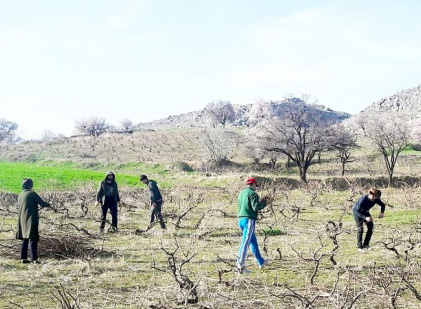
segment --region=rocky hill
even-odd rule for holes
[[[402,90],[388,97],[383,98],[379,101],[375,102],[365,109],[359,114],[352,116],[349,121],[351,121],[363,114],[378,113],[385,115],[393,115],[408,121],[410,121],[421,117],[421,85],[413,88],[407,89]]]
[[[203,110],[195,111],[180,115],[170,116],[167,118],[138,124],[136,129],[153,129],[176,128],[187,128],[210,127],[214,125],[209,121],[206,109]],[[259,102],[259,103],[243,105],[233,105],[235,117],[226,125],[236,127],[251,127],[255,124],[252,119],[255,115],[256,111],[256,104],[265,105],[273,115],[280,116],[287,110],[287,105],[292,104],[305,104],[299,99],[294,98],[279,101]],[[322,105],[312,104],[308,106],[312,112],[321,114],[321,119],[327,121],[340,122],[350,117],[350,115],[344,112],[340,112],[329,109]]]

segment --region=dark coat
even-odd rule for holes
[[[29,239],[39,241],[39,233],[38,229],[39,225],[39,221],[38,204],[42,207],[50,207],[49,203],[42,200],[40,196],[36,192],[29,190],[24,190],[18,197],[18,220],[16,238],[19,239]]]
[[[112,197],[116,203],[120,202],[120,198],[118,190],[117,182],[115,180],[115,176],[113,172],[108,172],[106,175],[105,180],[100,183],[97,194],[97,200],[102,206],[104,203],[103,198],[106,197]],[[113,178],[113,179],[111,183],[107,183],[107,176],[112,174]]]
[[[376,204],[380,205],[381,209],[381,213],[385,213],[385,204],[378,198],[377,198],[373,201],[371,201],[368,197],[370,196],[367,194],[365,195],[364,195],[354,204],[353,209],[354,216],[356,216],[364,220],[367,216],[370,216],[369,211],[372,207]]]
[[[147,184],[148,187],[150,192],[151,203],[157,203],[162,202],[162,196],[156,182],[153,180],[149,180]]]

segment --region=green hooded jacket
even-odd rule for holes
[[[42,207],[50,207],[49,203],[42,200],[42,198],[35,192],[31,190],[24,190],[18,197],[18,224],[16,236],[17,239],[29,239],[39,241],[39,233],[38,229],[39,225],[39,221],[38,204]]]
[[[257,193],[249,187],[248,187],[242,191],[238,197],[238,218],[247,217],[255,220],[257,219],[258,211],[266,207],[266,202],[259,202],[259,197]]]

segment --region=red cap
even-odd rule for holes
[[[257,182],[255,178],[248,178],[246,182],[246,184],[255,184],[256,186],[257,188],[258,186]]]

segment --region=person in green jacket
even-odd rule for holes
[[[257,219],[258,212],[271,202],[268,198],[259,199],[259,195],[255,192],[258,185],[256,179],[250,178],[246,181],[247,187],[238,195],[238,210],[239,226],[243,233],[242,239],[236,263],[236,271],[243,273],[251,272],[245,269],[245,261],[249,246],[251,247],[251,250],[257,261],[258,266],[261,269],[268,264],[268,259],[263,258],[260,253],[257,240],[255,233],[255,223]]]
[[[37,193],[33,191],[33,181],[29,178],[24,178],[22,185],[23,192],[18,196],[18,220],[16,238],[22,240],[20,255],[21,263],[27,263],[31,262],[39,264],[37,248],[39,240],[39,233],[38,229],[39,225],[39,220],[38,205],[42,207],[50,207],[50,203],[44,201]],[[31,261],[28,260],[28,244],[30,247],[30,255]]]

